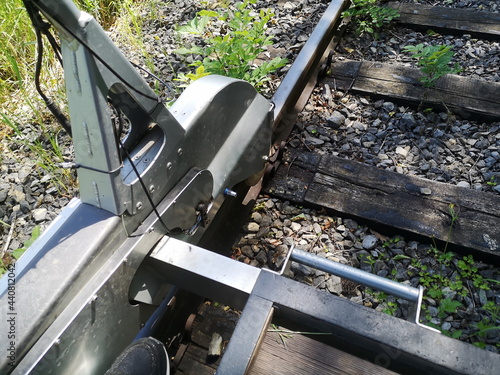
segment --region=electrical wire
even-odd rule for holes
[[[172,89],[171,85],[166,82],[148,70],[135,63],[131,61],[129,61],[133,66],[140,70],[141,70],[147,74],[151,77],[159,82],[165,86],[170,92],[170,93],[175,94],[175,90],[173,89]]]
[[[173,230],[169,229],[159,213],[147,188],[135,164],[134,164],[131,156],[123,144],[119,137],[119,134],[116,134],[116,128],[117,127],[113,126],[118,143],[123,151],[133,170],[137,177],[139,182],[145,193],[147,199],[159,221],[165,230],[167,235],[174,235],[181,234],[183,231],[179,227]],[[119,123],[119,129],[123,129],[123,116],[122,112],[114,108],[116,112]]]
[[[148,99],[160,102],[160,98],[156,96],[156,98],[143,92],[135,87],[127,81],[102,58],[82,39],[68,28],[64,23],[59,20],[58,24],[88,50],[90,54],[100,62],[127,87],[138,94]],[[55,40],[53,36],[49,31],[50,25],[41,19],[37,9],[33,9],[33,6],[28,4],[27,0],[23,0],[32,22],[36,30],[41,30],[48,40],[52,47],[59,62],[63,65],[63,61],[60,52],[60,47]],[[129,61],[134,67],[141,70],[166,87],[170,93],[175,94],[175,90],[166,82],[148,70],[133,62]],[[65,129],[70,135],[70,124],[58,108],[54,108],[54,115]],[[55,105],[46,101],[46,96],[37,89],[51,111],[52,112]],[[38,53],[43,55],[43,44],[39,49],[42,53]],[[41,10],[44,8],[42,4],[38,4]],[[37,32],[37,40],[39,39],[39,35]]]
[[[33,6],[26,1],[23,1],[26,7],[29,16],[35,30],[37,45],[37,58],[35,68],[35,87],[38,93],[48,108],[60,124],[70,136],[72,135],[71,126],[67,118],[56,104],[48,97],[45,94],[41,88],[40,81],[41,68],[43,57],[43,46],[42,31],[45,35],[49,34],[48,29],[50,26],[41,19],[38,10],[34,9]],[[50,36],[49,41],[53,48],[55,47],[56,43],[52,36]],[[56,52],[57,59],[62,62],[60,55]]]

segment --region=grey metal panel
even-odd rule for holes
[[[76,292],[94,273],[100,265],[113,251],[112,243],[121,243],[126,236],[119,217],[89,205],[77,203],[75,208],[70,206],[70,215],[53,230],[46,231],[38,240],[21,258],[15,269],[15,299],[14,310],[6,311],[9,306],[4,281],[0,301],[0,310],[4,318],[9,313],[15,313],[15,334],[16,360],[20,359],[65,308]],[[0,349],[5,354],[10,341],[0,340]],[[0,368],[5,370],[8,360],[3,354],[0,358]],[[6,319],[2,319],[0,325],[1,332],[7,332]]]
[[[92,374],[103,373],[112,363],[115,358],[132,340],[139,331],[141,322],[138,307],[130,303],[128,290],[131,282],[139,266],[147,253],[161,237],[161,233],[153,230],[157,218],[152,214],[137,231],[137,234],[120,241],[115,241],[113,246],[104,247],[109,257],[95,259],[99,268],[91,275],[87,275],[85,284],[74,290],[71,300],[22,359],[14,370],[13,374],[39,373],[44,374]],[[123,228],[120,222],[118,227]]]
[[[75,149],[75,159],[79,167],[80,198],[84,202],[120,215],[125,213],[134,217],[127,219],[127,228],[132,229],[150,213],[143,209],[148,199],[128,161],[122,161],[111,119],[107,98],[112,97],[114,106],[127,116],[131,124],[131,130],[124,139],[125,147],[134,158],[134,162],[155,203],[159,202],[191,168],[208,169],[214,177],[212,196],[216,198],[229,188],[262,170],[265,164],[263,158],[269,154],[272,112],[270,103],[247,82],[219,76],[204,77],[189,86],[174,104],[170,112],[159,100],[153,91],[124,57],[92,17],[76,9],[71,1],[65,0],[52,7],[53,1],[41,0],[36,3],[55,25],[60,33],[68,98]]]
[[[201,168],[208,169],[214,177],[214,197],[218,196],[226,187],[231,187],[237,183],[260,171],[265,165],[263,157],[268,155],[270,146],[272,113],[270,103],[265,98],[258,94],[250,84],[244,81],[222,76],[210,75],[197,80],[187,88],[170,109],[173,115],[186,131],[185,149],[182,155],[182,162]]]
[[[93,375],[104,371],[139,332],[140,324],[147,320],[148,316],[139,314],[139,309],[129,301],[130,295],[130,288],[146,255],[164,235],[155,213],[150,214],[133,234],[127,237],[120,218],[87,205],[81,205],[91,208],[82,219],[89,222],[89,228],[85,232],[86,238],[75,237],[81,246],[106,238],[111,243],[101,242],[101,256],[90,257],[90,272],[82,272],[82,276],[68,294],[68,302],[51,323],[22,359],[20,354],[17,359],[18,364],[15,370],[7,365],[0,368],[2,374],[14,370],[14,374],[39,373],[69,374],[73,373]],[[164,216],[175,200],[175,195],[183,189],[180,185],[164,198],[156,208],[160,216]],[[171,242],[183,245],[188,250],[190,245],[183,241],[198,241],[206,228],[200,228],[194,236],[179,235],[180,239]],[[72,273],[72,263],[68,261],[61,271],[56,264],[46,271],[54,273]],[[46,246],[56,243],[63,245],[72,237],[59,237],[60,232],[55,232]],[[99,229],[100,218],[99,214],[103,214],[115,223],[114,227]],[[77,245],[65,250],[68,256],[78,249]],[[48,295],[51,291],[45,287],[40,293]],[[34,319],[31,326],[36,327],[40,322]],[[151,285],[141,285],[146,289],[153,289]],[[124,237],[114,236],[114,230]],[[30,315],[21,314],[29,320]],[[26,300],[31,296],[26,293]],[[48,259],[46,254],[42,261]],[[210,218],[215,214],[211,211]],[[68,225],[72,222],[67,220]]]

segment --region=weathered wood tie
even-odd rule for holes
[[[415,106],[422,105],[426,107],[434,107],[446,109],[466,119],[469,118],[496,121],[500,118],[500,83],[483,81],[461,76],[448,74],[437,80],[435,87],[429,88],[423,86],[419,79],[423,75],[418,69],[376,62],[345,60],[332,63],[330,77],[322,81],[334,89],[345,91],[349,90],[361,94],[367,94],[382,97],[389,97],[393,100]]]
[[[330,155],[320,155],[304,152],[294,151],[278,169],[275,176],[264,190],[269,194],[301,204],[310,204],[324,207],[335,211],[422,236],[428,237],[467,249],[484,259],[488,259],[496,263],[500,260],[500,233],[497,226],[500,221],[500,197],[495,195],[416,177],[383,170],[357,162],[343,159]],[[450,212],[450,204],[457,216],[452,228],[452,218]]]
[[[396,19],[396,22],[412,27],[421,28],[429,28],[435,31],[440,31],[445,30],[450,33],[469,34],[478,37],[496,40],[500,40],[500,14],[496,13],[454,8],[405,3],[389,2],[387,6],[397,10],[400,14],[400,17]]]

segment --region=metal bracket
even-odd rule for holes
[[[164,275],[166,282],[174,283],[185,289],[239,309],[244,306],[242,314],[217,371],[217,374],[245,374],[249,369],[274,312],[281,321],[289,321],[302,327],[320,332],[331,333],[331,344],[346,345],[355,348],[363,355],[374,360],[387,353],[396,353],[391,359],[391,368],[410,369],[416,373],[476,374],[491,367],[491,361],[499,362],[495,355],[417,325],[359,305],[349,300],[320,291],[273,272],[262,270],[169,237],[155,248],[149,259],[153,268]],[[417,302],[420,290],[398,289],[400,294],[413,296]],[[461,353],[450,357],[449,353]]]

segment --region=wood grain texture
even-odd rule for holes
[[[310,337],[298,334],[289,335],[286,337],[280,338],[278,334],[274,332],[269,332],[266,336],[262,346],[257,356],[253,367],[250,372],[250,375],[287,375],[291,374],[298,375],[323,374],[350,375],[370,375],[374,374],[387,375],[392,375],[396,373],[317,341]]]
[[[310,170],[304,170],[305,175],[313,173],[313,177],[308,184],[305,180],[299,188],[307,191],[298,195],[288,192],[285,198],[300,204],[310,204],[325,207],[337,212],[371,221],[377,224],[391,227],[452,244],[462,248],[466,248],[484,258],[498,262],[500,258],[500,233],[498,229],[500,221],[500,199],[498,195],[486,193],[416,177],[383,170],[357,162],[343,159],[330,155],[323,155],[312,173]],[[281,166],[282,170],[265,190],[275,196],[282,196],[281,190],[276,188],[287,184],[289,166]],[[450,204],[458,217],[452,226],[452,217],[450,213]],[[300,175],[300,165],[294,165],[294,176]]]
[[[372,95],[380,97],[389,97],[394,100],[418,106],[446,108],[465,119],[470,118],[496,121],[500,116],[500,83],[483,81],[451,74],[447,74],[436,81],[436,86],[431,88],[424,87],[418,79],[423,76],[419,69],[377,62],[346,60],[333,63],[330,70],[331,74],[324,82],[334,89]]]
[[[465,119],[469,118],[491,120],[496,121],[500,116],[500,83],[483,81],[461,76],[449,74],[437,79],[435,87],[430,88],[424,87],[418,79],[423,76],[419,69],[376,62],[347,60],[334,62],[330,68],[331,76],[323,81],[336,90],[345,91],[349,90],[361,94],[367,94],[382,97],[389,97],[393,100],[416,106],[434,107],[449,110]]]
[[[397,10],[401,16],[395,20],[402,24],[435,30],[445,30],[451,32],[462,34],[471,34],[478,37],[500,40],[500,14],[491,12],[475,11],[467,9],[434,6],[418,4],[390,2],[387,6]]]

